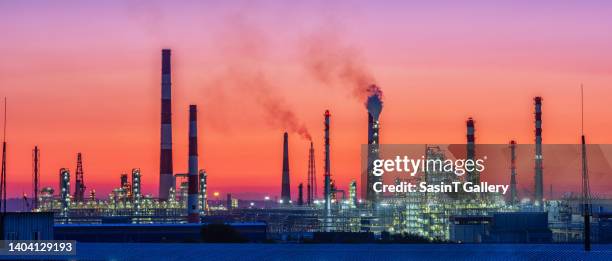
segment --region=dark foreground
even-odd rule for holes
[[[77,256],[48,256],[43,259],[98,260],[289,260],[293,261],[300,260],[612,260],[612,245],[594,245],[592,251],[588,253],[584,252],[581,245],[556,245],[482,244],[466,244],[462,245],[452,244],[197,244],[119,243],[79,243],[76,248]],[[29,256],[13,257],[0,257],[0,259],[39,259],[44,257]]]

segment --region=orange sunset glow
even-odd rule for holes
[[[360,182],[361,145],[367,143],[367,114],[362,89],[373,83],[382,88],[384,105],[381,115],[381,144],[465,143],[465,120],[472,116],[476,123],[476,143],[505,144],[513,139],[522,144],[534,143],[533,96],[543,96],[543,143],[548,144],[575,144],[580,142],[580,84],[584,86],[584,125],[589,144],[612,143],[612,34],[606,33],[612,25],[612,4],[546,4],[470,2],[464,6],[397,3],[379,4],[374,1],[315,1],[295,4],[290,1],[228,1],[192,3],[178,7],[169,2],[74,2],[70,5],[60,2],[0,1],[0,53],[0,97],[7,97],[7,165],[9,198],[32,193],[32,149],[36,144],[41,150],[41,186],[57,187],[59,168],[76,168],[76,153],[82,152],[87,192],[93,188],[101,198],[119,185],[119,175],[140,167],[144,194],[158,195],[160,140],[160,91],[161,49],[172,48],[172,108],[174,173],[187,173],[188,152],[188,104],[198,104],[199,165],[208,171],[209,197],[213,191],[249,199],[280,195],[283,132],[288,131],[292,193],[297,196],[297,184],[306,181],[309,143],[308,134],[314,143],[318,182],[323,185],[323,113],[328,109],[331,113],[331,174],[339,188],[346,189],[352,178]],[[560,188],[580,190],[579,179],[554,180]],[[592,188],[596,194],[612,189],[612,184],[603,179]],[[525,188],[533,178],[531,173],[519,177],[519,185]],[[545,188],[553,180],[545,177]]]

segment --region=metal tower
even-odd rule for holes
[[[75,171],[75,185],[74,198],[75,202],[83,202],[85,197],[85,191],[86,187],[84,181],[84,175],[82,165],[82,156],[80,152],[77,155],[77,165]]]
[[[7,120],[6,122],[7,109],[7,105],[6,98],[5,96],[4,103],[4,115],[3,136],[2,159],[1,173],[0,182],[0,194],[1,198],[0,203],[0,208],[2,208],[2,213],[6,213],[6,206],[7,202],[6,193],[6,186],[7,182],[6,177],[6,128]]]
[[[356,207],[358,202],[357,195],[357,184],[356,180],[353,179],[350,183],[349,188],[349,203],[350,203],[352,207]]]
[[[583,93],[583,89],[581,85],[581,130],[582,134],[581,138],[582,174],[582,199],[584,223],[584,248],[586,252],[591,250],[590,234],[591,230],[590,220],[591,214],[591,199],[589,181],[587,160],[586,149],[586,139],[584,133],[584,114]]]
[[[207,173],[204,169],[200,169],[199,172],[198,176],[199,180],[199,195],[198,195],[200,203],[200,214],[203,215],[208,211],[207,196]]]
[[[71,199],[70,198],[70,174],[69,170],[65,168],[60,168],[59,179],[60,196],[61,202],[61,212],[62,216],[66,216],[69,208]]]
[[[140,213],[142,195],[141,184],[141,173],[139,168],[133,168],[132,171],[131,175],[132,179],[131,193],[133,200],[133,207],[136,215],[139,215]]]

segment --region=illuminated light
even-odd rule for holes
[[[219,192],[215,192],[212,194],[216,197],[220,196],[219,195]]]
[[[265,200],[270,200],[270,197],[269,196],[265,196],[264,199]]]
[[[280,202],[278,203],[281,203],[282,205],[283,201],[282,199],[278,201]]]
[[[256,203],[252,202],[251,201],[250,206],[254,206],[255,204]]]

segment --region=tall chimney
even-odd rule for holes
[[[198,206],[198,156],[197,133],[197,105],[189,105],[189,151],[188,174],[188,223],[200,223],[200,214]]]
[[[467,140],[466,146],[467,154],[466,160],[467,159],[475,160],[475,128],[474,121],[472,117],[469,117],[467,121],[466,120],[467,134],[466,136]],[[480,184],[480,173],[476,172],[477,171],[467,172],[467,180],[473,184]]]
[[[327,217],[331,216],[331,184],[330,161],[330,114],[329,110],[326,110],[324,115],[325,117],[324,126],[325,124],[324,132],[325,130],[324,137],[325,146],[324,179],[324,192],[325,204],[324,208],[325,210],[325,214]]]
[[[314,150],[313,143],[311,140],[310,145],[309,153],[308,170],[307,192],[307,204],[310,205],[312,204],[317,195],[316,169],[315,167]]]
[[[33,209],[37,209],[39,206],[39,199],[38,195],[39,189],[40,167],[40,160],[39,162],[40,153],[38,147],[39,146],[35,146],[33,152],[33,191],[34,198],[33,201]]]
[[[304,204],[303,197],[303,183],[300,183],[298,186],[298,200],[297,204],[300,206],[302,206]]]
[[[543,209],[543,169],[542,162],[543,164],[542,151],[542,98],[538,96],[534,98],[535,106],[535,183],[535,205],[541,212]]]
[[[379,158],[379,130],[380,126],[379,122],[379,118],[382,108],[382,104],[381,97],[376,93],[368,97],[366,105],[368,113],[368,148],[367,182],[365,190],[366,192],[366,199],[370,206],[376,206],[379,195],[373,189],[373,184],[380,181],[382,178],[373,175],[373,162]]]
[[[172,135],[171,112],[171,49],[162,49],[162,90],[161,94],[162,98],[161,103],[161,142],[160,165],[159,194],[160,200],[168,200],[169,195],[169,191],[174,185],[172,151]]]
[[[283,204],[289,204],[291,200],[290,187],[290,175],[289,170],[288,147],[288,133],[286,132],[284,133],[283,146],[283,156],[282,177],[281,200]]]
[[[516,143],[513,139],[510,143],[511,155],[511,170],[510,191],[510,203],[513,207],[514,206],[518,203],[517,187],[516,178]]]

